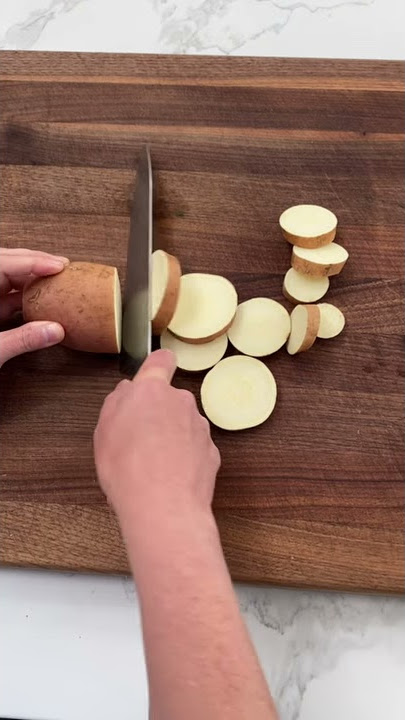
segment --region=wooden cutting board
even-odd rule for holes
[[[130,196],[137,153],[146,140],[151,144],[157,192],[155,215],[160,241],[181,259],[183,270],[222,273],[235,283],[241,300],[262,294],[282,301],[282,278],[289,266],[291,248],[282,240],[277,221],[282,210],[295,203],[319,203],[333,210],[339,217],[339,239],[351,254],[344,274],[332,280],[327,300],[337,304],[347,316],[347,330],[335,341],[319,341],[308,353],[292,358],[283,350],[266,360],[278,382],[279,400],[270,421],[256,429],[235,434],[212,430],[223,459],[215,497],[215,510],[229,567],[235,579],[324,588],[396,592],[404,590],[404,542],[402,295],[404,198],[402,185],[404,124],[403,65],[399,63],[306,60],[24,53],[1,53],[1,242],[7,246],[26,246],[65,254],[71,258],[116,264],[124,277]],[[75,353],[59,348],[11,360],[1,372],[1,562],[11,564],[112,572],[128,571],[116,523],[97,486],[92,457],[92,434],[103,399],[120,379],[116,359]],[[178,374],[175,383],[198,394],[202,377]]]

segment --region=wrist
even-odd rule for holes
[[[137,576],[142,567],[150,568],[153,564],[165,566],[168,562],[172,563],[177,558],[182,562],[188,554],[212,553],[222,558],[222,550],[217,526],[211,508],[190,507],[186,505],[168,506],[153,506],[146,512],[140,513],[139,509],[127,503],[125,507],[121,507],[117,514],[123,536],[134,574]]]

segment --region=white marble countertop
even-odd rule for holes
[[[232,54],[404,59],[405,3],[401,0],[168,0],[4,0],[0,7],[0,48],[11,49]],[[138,603],[131,579],[1,569],[0,576],[0,716],[49,720],[147,720],[147,695]],[[370,597],[242,586],[237,587],[241,607],[284,720],[402,720],[405,716],[405,604],[401,598]]]

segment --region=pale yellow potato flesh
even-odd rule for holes
[[[216,426],[225,430],[235,431],[254,427],[261,424],[270,416],[274,409],[277,397],[277,386],[273,375],[263,362],[254,358],[243,355],[235,355],[222,360],[209,371],[203,381],[201,388],[201,400],[204,411],[209,420]]]
[[[282,213],[279,220],[281,228],[286,239],[294,245],[300,245],[304,247],[317,247],[332,242],[336,234],[337,218],[335,214],[327,209],[317,205],[305,204],[301,204],[289,208]]]
[[[320,303],[318,307],[320,311],[320,325],[317,334],[318,338],[327,339],[333,338],[341,333],[345,326],[345,317],[341,310],[335,306],[329,303]]]
[[[290,355],[294,355],[298,353],[307,351],[315,343],[320,322],[320,315],[319,306],[315,305],[297,305],[291,313],[291,331],[287,346],[287,351]]]
[[[163,250],[158,250],[153,252],[151,260],[152,261],[151,282],[151,301],[152,305],[151,310],[151,318],[153,319],[156,315],[162,303],[165,294],[169,276],[169,268],[167,255]]]
[[[122,302],[121,289],[119,277],[117,269],[115,269],[114,301],[115,332],[117,348],[117,352],[120,352],[122,343]]]
[[[316,302],[325,295],[329,287],[329,277],[313,277],[299,273],[294,268],[290,268],[286,274],[284,280],[283,291],[285,296],[294,303],[302,303],[304,304]]]
[[[341,272],[349,256],[347,250],[337,243],[333,242],[318,248],[311,249],[294,246],[292,253],[292,266],[298,271],[302,273],[317,276],[330,276],[338,274]]]
[[[225,354],[228,344],[228,339],[226,334],[220,336],[209,342],[200,344],[194,344],[186,343],[173,335],[170,331],[167,330],[161,335],[160,342],[161,349],[170,349],[175,355],[178,368],[186,371],[193,372],[203,371],[212,367],[218,363]]]
[[[225,278],[221,276],[201,273],[192,273],[181,276],[179,298],[174,316],[169,324],[168,329],[175,335],[186,342],[195,343],[207,342],[225,333],[231,324],[235,315],[237,307],[237,294],[233,285]]]
[[[257,297],[239,304],[232,324],[228,331],[228,337],[233,346],[239,351],[247,355],[258,357],[269,355],[279,350],[286,342],[290,332],[290,317],[288,311],[279,303],[269,298]]]

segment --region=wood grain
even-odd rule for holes
[[[235,579],[323,588],[399,592],[404,589],[403,383],[403,142],[404,136],[403,65],[399,63],[236,58],[210,58],[1,52],[0,58],[1,244],[62,252],[72,258],[116,264],[124,280],[130,200],[137,154],[146,140],[151,146],[157,194],[155,206],[156,230],[162,245],[180,257],[184,271],[219,272],[235,282],[241,301],[258,294],[282,300],[282,278],[289,265],[291,250],[281,238],[277,217],[289,205],[300,202],[321,203],[339,215],[339,240],[351,253],[343,275],[333,278],[327,299],[345,311],[348,327],[336,341],[318,341],[309,352],[291,359],[283,350],[267,360],[278,382],[279,400],[271,420],[257,429],[236,434],[212,430],[223,457],[214,505],[229,568]],[[119,379],[116,358],[78,354],[58,348],[9,361],[1,373],[0,559],[3,563],[113,572],[128,571],[116,521],[97,486],[92,457],[92,434],[103,399]],[[178,374],[175,383],[198,394],[202,377]]]

